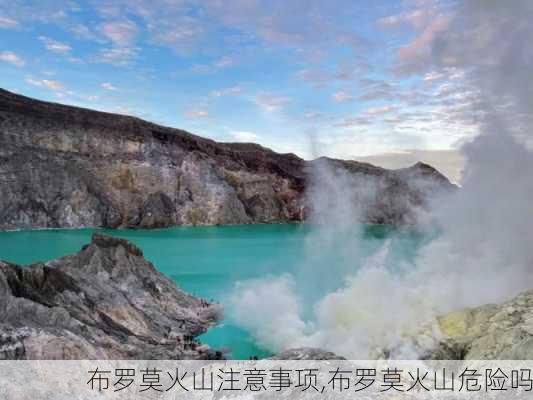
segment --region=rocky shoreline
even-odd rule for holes
[[[34,264],[26,267],[0,262],[0,359],[220,359],[223,355],[194,339],[223,317],[221,306],[190,295],[178,288],[171,280],[160,273],[144,258],[141,250],[126,240],[94,233],[91,243],[79,252],[44,264]]]
[[[440,190],[452,190],[455,186],[431,166],[419,163],[407,169],[389,170],[356,161],[324,160],[306,161],[293,154],[279,154],[254,143],[219,143],[181,130],[164,127],[132,117],[111,114],[35,100],[0,89],[0,219],[0,230],[51,228],[98,227],[115,228],[162,228],[181,225],[200,225],[301,222],[307,218],[309,207],[304,198],[313,169],[321,162],[325,161],[336,171],[340,171],[364,182],[367,200],[361,207],[363,222],[398,224],[414,222],[419,207],[425,207],[430,196]],[[369,181],[373,190],[368,193]]]

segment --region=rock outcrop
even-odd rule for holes
[[[314,164],[303,160],[293,154],[279,154],[253,143],[220,143],[176,129],[167,128],[132,117],[111,114],[35,100],[0,89],[0,230],[27,228],[83,227],[105,227],[156,228],[180,225],[266,223],[300,221],[306,218],[304,194]],[[376,191],[373,203],[365,209],[364,221],[380,223],[407,223],[413,220],[413,208],[424,206],[428,193],[454,187],[439,172],[424,164],[418,164],[408,169],[392,171],[353,161],[329,160],[335,167],[356,175],[372,178]]]
[[[444,337],[437,347],[424,356],[429,359],[459,359],[472,360],[495,359],[533,359],[533,290],[522,293],[512,300],[499,305],[491,304],[450,313],[438,319],[440,330]]]
[[[194,339],[221,317],[221,306],[192,296],[179,289],[172,281],[161,274],[143,256],[141,250],[126,240],[95,234],[91,242],[78,253],[43,264],[36,264],[25,267],[0,262],[0,359],[202,359],[216,358],[220,355]]]

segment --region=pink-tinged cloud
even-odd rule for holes
[[[25,65],[25,61],[17,54],[11,51],[2,51],[4,52],[0,52],[0,60],[9,63],[18,67],[22,67]]]
[[[382,18],[377,21],[377,25],[381,28],[386,29],[396,29],[406,24],[410,25],[414,28],[419,29],[423,28],[434,15],[434,9],[418,9],[413,11],[390,16]]]
[[[449,15],[441,14],[433,19],[429,24],[425,26],[419,35],[415,37],[412,41],[398,50],[398,57],[400,61],[405,62],[417,61],[426,56],[429,52],[433,41],[437,33],[444,30],[449,26],[451,19]]]
[[[207,109],[193,109],[186,111],[184,114],[185,117],[193,119],[204,118],[205,118],[209,117],[209,113]]]
[[[51,80],[43,79],[35,79],[30,77],[26,79],[26,82],[31,85],[41,87],[45,87],[52,90],[57,91],[64,89],[64,86],[60,82]]]
[[[393,111],[397,108],[396,107],[392,105],[387,105],[385,106],[369,108],[365,110],[365,114],[370,115],[379,115],[388,113]]]
[[[291,99],[285,96],[284,96],[269,92],[260,92],[255,98],[255,103],[265,111],[270,112],[277,111],[285,106],[290,103]]]
[[[108,82],[104,82],[106,83],[103,83],[99,86],[102,88],[109,91],[116,91],[117,89],[114,85]]]
[[[0,28],[5,29],[13,29],[18,27],[19,25],[18,21],[15,20],[7,17],[1,16],[0,17]]]
[[[64,54],[70,52],[71,48],[71,46],[67,44],[59,42],[55,40],[48,38],[49,37],[40,36],[39,39],[44,44],[46,49],[49,51],[56,53]]]
[[[338,91],[332,96],[334,101],[340,103],[349,101],[354,99],[354,97],[350,95],[343,91]]]
[[[210,92],[210,97],[219,98],[217,97],[231,96],[235,96],[239,94],[244,90],[241,86],[237,85],[237,86],[228,87],[223,89],[217,90]]]
[[[133,22],[129,20],[120,20],[116,21],[107,22],[101,25],[100,28],[101,33],[108,39],[118,46],[126,46],[132,43],[135,38],[139,32],[137,25]]]
[[[112,48],[105,48],[100,50],[99,56],[97,62],[105,63],[121,67],[130,65],[137,57],[139,50],[137,47],[114,47]]]

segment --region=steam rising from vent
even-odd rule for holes
[[[479,135],[461,148],[467,161],[462,188],[450,199],[432,210],[429,222],[442,233],[421,249],[416,258],[407,264],[397,265],[398,261],[391,258],[390,241],[369,256],[364,254],[359,241],[361,234],[353,223],[359,214],[358,201],[373,191],[373,183],[351,182],[348,176],[335,171],[325,162],[315,164],[309,200],[313,206],[312,220],[316,225],[308,240],[308,256],[294,275],[256,281],[245,289],[237,288],[235,299],[236,320],[254,334],[259,343],[273,351],[302,346],[320,347],[350,358],[389,357],[414,358],[440,336],[434,322],[438,315],[460,308],[505,300],[524,290],[533,289],[533,155],[528,148],[533,142],[533,78],[533,48],[530,44],[533,33],[533,1],[464,1],[448,29],[440,33],[433,43],[433,67],[444,71],[454,68],[465,72],[465,83],[477,88],[482,105]],[[435,329],[424,337],[419,335],[422,328],[432,324]],[[341,289],[329,280],[333,277],[342,277]],[[317,299],[317,293],[329,293]]]

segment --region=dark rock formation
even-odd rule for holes
[[[313,162],[309,163],[292,154],[279,154],[255,144],[221,143],[199,137],[184,131],[160,126],[132,117],[116,115],[35,100],[8,92],[0,89],[0,229],[96,226],[154,228],[178,225],[264,223],[302,221],[305,217],[304,193]],[[413,207],[423,206],[429,192],[453,186],[439,173],[427,165],[419,164],[404,170],[392,171],[353,161],[329,160],[335,167],[356,175],[371,178],[376,186],[375,201],[365,212],[364,221],[382,223],[407,223],[413,220]]]
[[[95,234],[91,242],[78,253],[44,264],[36,264],[26,267],[0,262],[0,359],[206,359],[220,356],[207,347],[196,342],[193,338],[205,331],[221,316],[221,307],[190,295],[179,289],[172,281],[161,274],[144,258],[140,249],[125,240]]]

